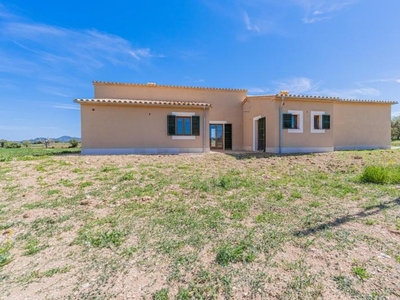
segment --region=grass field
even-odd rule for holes
[[[108,156],[50,155],[20,154],[17,149],[12,152],[0,152],[0,157],[8,157],[0,162],[0,296],[4,299],[316,299],[398,299],[400,295],[400,161],[400,150],[345,152],[291,156],[259,154],[228,155],[220,153],[201,155]]]
[[[400,145],[400,140],[394,140],[396,141],[392,141],[391,144],[392,146],[399,147]]]
[[[54,143],[51,147],[47,148],[42,144],[30,144],[29,147],[13,148],[0,148],[0,161],[12,160],[13,158],[31,156],[37,157],[63,154],[67,154],[80,153],[81,149],[79,148],[69,148],[70,144],[68,143]]]

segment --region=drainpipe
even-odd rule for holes
[[[207,152],[206,151],[205,149],[206,147],[205,145],[206,141],[206,117],[205,112],[206,114],[205,108],[203,105],[203,153]]]
[[[285,95],[286,97],[288,95],[288,91],[280,91],[280,94],[282,98],[281,103],[279,109],[279,154],[283,153],[282,152],[282,138],[283,120],[282,107],[283,107],[285,99]]]

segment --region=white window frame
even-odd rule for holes
[[[171,136],[173,140],[195,140],[196,138],[195,136],[191,135],[174,135],[172,136]],[[171,115],[174,115],[178,117],[188,117],[195,116],[195,113],[189,112],[172,112]]]
[[[311,120],[310,123],[311,129],[310,127],[311,133],[325,133],[325,129],[322,129],[322,116],[326,114],[325,113],[324,111],[311,111],[310,116]],[[321,129],[315,129],[314,124],[314,117],[316,116],[320,116],[319,127]]]
[[[288,129],[288,133],[303,133],[303,111],[297,110],[288,110],[288,113],[293,115],[297,115],[298,117],[298,128],[294,129]]]

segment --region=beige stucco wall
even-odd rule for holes
[[[294,99],[287,98],[281,112],[286,113],[290,110],[303,111],[303,133],[289,133],[289,130],[285,129],[282,130],[282,144],[283,152],[300,152],[307,151],[311,152],[326,151],[333,151],[333,126],[328,130],[323,133],[311,133],[311,111],[321,111],[330,115],[333,119],[333,102],[328,100]],[[278,152],[279,148],[279,108],[281,103],[281,99],[274,96],[265,96],[261,97],[248,97],[243,106],[244,142],[244,148],[247,150],[254,150],[254,118],[261,116],[266,118],[266,151],[271,152]]]
[[[317,152],[332,151],[334,144],[334,132],[336,129],[332,121],[334,116],[333,102],[325,99],[318,100],[298,99],[287,99],[282,109],[283,113],[287,113],[289,110],[302,111],[303,113],[303,133],[292,133],[287,129],[283,129],[282,138],[282,144],[284,148],[293,148],[286,151],[287,152],[296,152],[296,148],[303,148],[303,151],[310,152]],[[331,129],[327,129],[322,133],[313,133],[311,127],[311,111],[319,111],[331,116]]]
[[[95,98],[113,98],[124,99],[147,100],[187,101],[204,102],[212,104],[209,114],[209,120],[214,121],[225,121],[232,124],[232,146],[233,150],[237,150],[242,149],[243,142],[242,103],[246,96],[246,91],[242,90],[213,89],[191,88],[143,85],[131,85],[115,84],[95,83]],[[209,141],[207,138],[207,145],[209,145]]]
[[[253,151],[254,147],[254,128],[256,125],[254,122],[254,118],[262,117],[266,117],[266,148],[273,148],[278,146],[279,140],[279,133],[277,130],[279,122],[279,106],[277,101],[275,101],[275,96],[264,96],[262,97],[248,97],[246,101],[243,105],[243,148],[246,150]]]
[[[173,152],[189,152],[194,149],[198,150],[203,148],[203,115],[208,123],[208,109],[204,110],[196,107],[191,108],[173,107],[168,108],[162,107],[149,107],[115,105],[81,104],[82,133],[82,147],[83,151],[93,152],[93,149],[127,149],[128,154],[130,149],[168,149],[179,149]],[[200,136],[195,136],[195,140],[177,140],[167,135],[167,116],[173,112],[182,112],[193,113],[200,116]],[[206,141],[208,140],[208,128],[206,131]],[[208,143],[206,143],[206,151],[209,151],[208,147]]]
[[[391,136],[390,138],[391,130],[391,104],[362,103],[340,102],[336,102],[334,105],[334,114],[333,125],[335,128],[334,142],[336,150],[357,149],[386,148],[390,148]]]

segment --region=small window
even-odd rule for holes
[[[302,133],[303,131],[303,112],[301,111],[288,111],[288,113],[284,113],[283,116],[283,129],[288,129],[289,134],[290,133]]]
[[[167,118],[167,131],[168,135],[177,136],[191,136],[200,135],[200,117],[198,116],[184,116],[168,115]]]
[[[326,115],[324,111],[311,111],[311,133],[325,133],[325,129],[330,129],[330,115]]]
[[[176,119],[176,130],[175,135],[191,135],[191,117],[183,117],[177,116]]]
[[[322,119],[320,115],[314,115],[314,129],[322,129]]]

